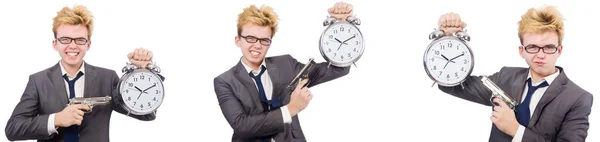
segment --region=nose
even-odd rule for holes
[[[254,43],[253,46],[254,48],[258,49],[262,49],[263,47],[263,45],[259,42],[261,41],[258,41]]]
[[[538,53],[537,52],[535,57],[540,59],[544,59],[546,57],[546,53],[544,53],[541,49]]]

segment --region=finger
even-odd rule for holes
[[[83,116],[76,114],[72,117],[76,119],[74,120],[83,120]]]
[[[490,116],[490,120],[495,124],[498,120],[498,119],[492,116]]]
[[[135,52],[131,52],[127,55],[128,59],[133,59],[134,55]]]
[[[461,21],[461,28],[466,28],[467,24],[466,23]]]
[[[462,22],[462,18],[461,20],[460,15],[457,14],[455,15],[456,19],[455,24],[454,22],[455,27],[460,27]]]
[[[448,22],[447,20],[448,23],[448,26],[453,27],[455,27],[454,23],[457,21],[456,17],[457,16],[453,13],[448,16],[450,17]]]
[[[135,60],[141,60],[142,58],[142,51],[139,47],[137,50],[136,48],[136,53],[137,57],[136,55],[137,59]]]
[[[307,79],[301,79],[301,80],[297,85],[295,89],[297,91],[299,91],[306,82]]]
[[[492,112],[492,116],[496,118],[499,118],[501,116],[499,112],[494,112],[496,111]]]
[[[147,60],[150,61],[151,61],[153,56],[153,52],[152,51],[148,51],[147,56],[148,56]]]
[[[499,98],[495,98],[493,101],[497,103],[498,103],[501,108],[507,107],[506,103],[504,102],[500,99]]]
[[[349,4],[350,5],[347,5],[346,9],[348,12],[346,13],[351,14],[352,14],[353,10],[353,5]]]

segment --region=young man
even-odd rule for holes
[[[54,49],[59,53],[61,60],[54,66],[31,75],[25,90],[19,102],[16,106],[6,126],[5,131],[8,140],[35,140],[49,142],[56,142],[60,141],[69,142],[109,142],[109,124],[112,111],[114,110],[122,114],[127,114],[127,111],[123,109],[117,99],[120,94],[118,90],[119,77],[114,70],[94,66],[84,62],[83,58],[91,45],[91,37],[94,25],[93,15],[85,6],[76,6],[72,8],[65,7],[54,17],[53,30],[55,38],[52,42]],[[92,109],[88,106],[80,104],[68,105],[69,98],[78,97],[102,97],[110,94],[112,98],[110,105],[96,106]],[[151,62],[152,54],[149,50],[138,48],[127,55],[130,61],[138,67],[144,67]],[[155,119],[154,113],[143,116],[130,116],[138,120],[150,121]],[[87,114],[83,111],[92,111]]]
[[[492,100],[500,106],[495,106],[490,102],[491,92],[482,84],[480,76],[469,76],[464,83],[464,90],[460,86],[452,87],[439,86],[440,90],[457,97],[488,106],[493,106],[493,111],[490,117],[493,123],[489,141],[495,142],[546,141],[585,141],[589,125],[588,117],[591,112],[593,95],[581,88],[568,78],[563,68],[555,65],[557,58],[561,55],[563,47],[562,42],[564,29],[563,24],[563,18],[558,10],[551,6],[546,6],[539,9],[531,8],[523,15],[518,23],[519,27],[518,35],[522,44],[518,48],[519,54],[529,66],[528,68],[514,67],[504,67],[499,71],[488,77],[509,95],[516,99],[519,104],[514,111],[499,99]],[[440,28],[448,35],[463,29],[466,25],[456,13],[448,13],[441,16],[439,21]]]
[[[223,114],[234,131],[232,141],[265,141],[285,142],[306,141],[299,122],[297,114],[307,106],[312,97],[308,88],[349,74],[350,67],[341,68],[333,66],[327,67],[329,63],[321,63],[315,64],[309,76],[310,84],[306,87],[302,87],[306,80],[299,83],[293,91],[285,87],[305,65],[299,62],[290,55],[284,55],[265,58],[273,36],[277,30],[277,15],[271,7],[263,6],[259,9],[252,4],[238,15],[238,34],[235,38],[235,43],[241,50],[243,56],[235,66],[214,79],[215,92]],[[330,15],[338,19],[343,20],[352,14],[352,6],[345,3],[336,3],[329,11]]]

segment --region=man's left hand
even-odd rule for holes
[[[518,129],[519,125],[520,125],[516,119],[515,112],[511,109],[509,108],[505,102],[498,98],[495,98],[493,101],[500,105],[498,106],[493,106],[493,110],[492,115],[490,118],[494,124],[495,124],[498,129],[507,134],[514,137]]]
[[[153,56],[152,52],[146,49],[142,48],[137,48],[132,52],[127,55],[128,58],[130,62],[138,67],[143,68],[147,67],[145,66],[152,62],[152,58]]]

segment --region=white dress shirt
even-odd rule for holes
[[[547,89],[560,73],[560,70],[559,70],[553,74],[543,78],[543,79],[538,82],[534,82],[532,79],[532,86],[537,86],[543,83],[543,81],[547,81],[548,85],[548,86],[538,88],[532,95],[531,98],[529,107],[530,109],[530,117],[532,116],[538,103]],[[515,135],[512,140],[512,142],[521,142],[523,137],[526,126],[519,125],[518,129]],[[527,94],[528,88],[528,87],[526,84],[523,93],[521,103],[525,98]],[[531,71],[530,69],[528,75],[527,79],[531,78]]]
[[[84,73],[78,80],[76,80],[74,85],[75,97],[83,97],[84,95],[85,74],[85,63],[83,63],[78,71]],[[48,125],[47,127],[49,135],[51,135],[54,133],[58,133],[58,132],[54,126],[55,113],[49,115],[48,121]],[[76,76],[78,72],[72,76],[73,75],[68,75],[66,71],[66,70],[62,64],[62,61],[60,61],[61,73],[63,75],[67,74],[67,75],[69,79],[69,80],[73,80]],[[69,86],[67,81],[62,78],[62,75],[61,78],[65,84],[67,98],[70,98]]]
[[[261,80],[265,93],[267,100],[271,100],[272,96],[273,88],[273,84],[267,70],[265,70],[265,71],[261,76]],[[291,114],[290,114],[288,109],[287,106],[281,106],[280,109],[282,113],[283,121],[284,123],[288,124],[292,122]],[[248,73],[252,72],[255,76],[259,74],[261,70],[260,66],[258,70],[254,70],[251,68],[241,60],[240,61],[243,65]],[[263,61],[261,65],[267,67],[264,60]],[[252,79],[256,87],[256,81],[253,79]],[[250,76],[247,77],[251,78]],[[272,141],[274,142],[273,138]],[[258,91],[258,86],[257,89]],[[255,96],[258,97],[260,96]]]

